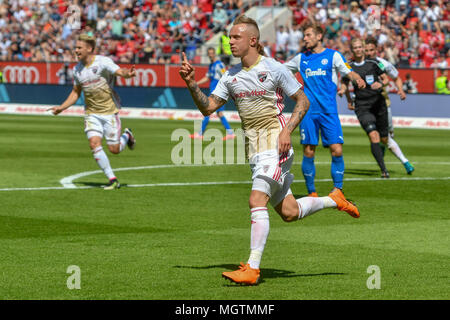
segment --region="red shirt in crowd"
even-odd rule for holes
[[[212,14],[213,10],[213,7],[212,0],[199,0],[198,3],[198,4],[201,9],[201,11],[207,14]]]
[[[435,58],[436,56],[437,58],[437,53],[434,49],[430,48],[429,48],[425,50],[423,57],[423,61],[425,65],[426,68],[429,68],[433,62]]]

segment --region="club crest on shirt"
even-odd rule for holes
[[[366,83],[370,85],[372,85],[374,82],[374,76],[372,75],[366,75],[365,78]]]
[[[264,82],[267,78],[267,72],[260,72],[256,75],[258,75],[258,78],[260,82]]]
[[[322,59],[321,63],[324,65],[328,64],[328,59],[324,58],[325,59]]]
[[[96,74],[98,70],[98,68],[97,67],[93,67],[92,70],[93,73]]]
[[[264,173],[268,173],[267,172],[270,167],[270,165],[264,165],[263,168]]]

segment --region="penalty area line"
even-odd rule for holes
[[[131,184],[122,187],[138,188],[153,187],[175,187],[194,186],[217,185],[229,185],[248,184],[252,184],[252,181],[249,180],[245,181],[223,181],[201,182],[182,182],[164,183],[142,184]],[[397,177],[399,178],[392,177],[388,179],[378,178],[350,178],[344,179],[344,182],[385,181],[435,181],[450,180],[450,177]],[[0,191],[30,191],[53,190],[68,190],[91,189],[98,188],[100,187],[88,186],[74,186],[74,188],[60,187],[47,187],[25,188],[0,188]],[[332,179],[316,179],[315,182],[332,182]],[[304,180],[294,180],[293,183],[304,183]]]
[[[205,167],[225,166],[242,165],[248,165],[248,163],[234,163],[230,164],[225,163],[221,164],[171,164],[153,165],[145,166],[131,167],[117,168],[113,169],[115,172],[124,171],[142,170],[151,169],[174,168],[193,167]],[[59,182],[64,188],[71,189],[75,189],[79,188],[72,182],[77,179],[95,174],[100,174],[104,172],[101,170],[95,170],[93,171],[88,171],[79,173],[62,178]],[[446,165],[450,165],[450,162],[415,162],[412,164],[427,164]],[[363,162],[354,161],[346,163],[349,165],[368,165],[376,163],[374,162]],[[317,161],[315,165],[330,165],[330,162],[323,162]],[[397,161],[395,162],[384,162],[387,164],[402,164]],[[293,164],[301,164],[301,162],[293,162]]]

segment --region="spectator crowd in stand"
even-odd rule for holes
[[[80,30],[96,37],[98,53],[111,57],[116,63],[178,63],[180,52],[184,51],[191,62],[200,62],[198,48],[215,34],[224,31],[236,16],[244,12],[249,1],[241,0],[81,0],[0,0],[0,61],[49,61],[74,62],[73,52],[75,40]],[[349,44],[351,38],[372,35],[377,38],[380,56],[399,67],[426,68],[448,68],[450,64],[450,24],[449,20],[450,0],[366,0],[362,1],[332,0],[306,0],[266,1],[258,3],[269,5],[286,5],[293,11],[293,20],[288,23],[277,21],[276,40],[273,44],[264,42],[266,54],[281,60],[290,58],[302,49],[302,35],[300,25],[307,20],[312,20],[323,26],[325,31],[324,46],[338,50],[348,57],[350,53]],[[371,18],[379,12],[380,28],[371,28]]]
[[[277,32],[276,54],[280,59],[292,57],[292,53],[285,39],[291,39],[297,31],[297,26],[307,20],[311,20],[322,26],[325,31],[324,38],[324,46],[342,52],[348,59],[351,55],[350,48],[350,40],[356,37],[365,38],[370,35],[375,36],[378,40],[379,55],[396,66],[402,68],[450,68],[450,0],[365,0],[361,1],[317,0],[300,1],[288,0],[287,4],[293,13],[292,27],[279,25]]]
[[[181,51],[186,51],[193,62],[196,58],[197,48],[225,26],[229,24],[232,18],[241,13],[243,0],[224,0],[220,1],[206,0],[174,0],[168,1],[152,0],[0,0],[0,60],[17,61],[57,61],[74,62],[73,51],[76,38],[80,31],[97,37],[98,54],[109,56],[117,63],[172,63]]]

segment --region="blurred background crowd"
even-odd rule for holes
[[[352,37],[365,37],[372,33],[378,40],[380,55],[398,67],[425,68],[448,68],[450,64],[450,24],[449,19],[450,1],[438,0],[375,0],[363,1],[327,0],[248,1],[242,0],[171,0],[166,1],[150,0],[0,0],[0,61],[45,61],[74,62],[72,54],[76,37],[80,30],[97,37],[98,54],[109,56],[118,63],[179,63],[180,51],[189,52],[190,61],[199,63],[200,46],[217,33],[226,33],[226,27],[239,15],[255,5],[286,6],[293,10],[292,21],[276,21],[276,40],[272,43],[264,42],[266,53],[281,60],[286,60],[302,50],[302,39],[301,24],[308,19],[319,23],[325,30],[324,46],[338,50],[349,58],[349,42]],[[373,9],[373,4],[380,8],[380,27],[373,32],[368,26]]]

